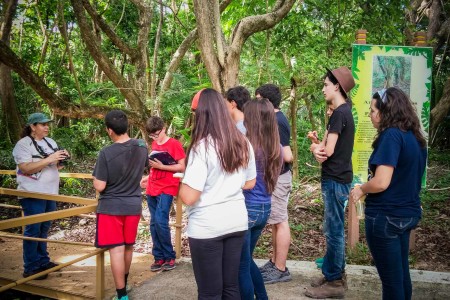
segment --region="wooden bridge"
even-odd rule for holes
[[[24,217],[0,221],[0,242],[2,246],[0,252],[0,293],[9,289],[14,289],[42,296],[59,299],[103,299],[106,294],[111,294],[115,292],[113,280],[109,268],[105,274],[105,263],[108,263],[108,254],[105,261],[105,249],[98,249],[91,243],[74,242],[26,237],[5,232],[5,229],[20,227],[30,224],[70,217],[95,212],[97,205],[97,198],[92,199],[73,196],[33,193],[14,189],[0,188],[0,195],[36,198],[76,204],[77,207]],[[22,254],[22,240],[47,241],[49,254],[59,265],[53,268],[26,278],[22,278],[23,267]],[[149,265],[152,260],[151,256],[136,253],[133,258],[132,271],[129,281],[131,284],[145,280],[153,275],[149,270]],[[181,247],[182,209],[181,200],[176,201],[176,224],[170,224],[176,228],[175,241],[175,248],[178,259],[181,255]],[[88,179],[92,179],[91,174],[71,173],[60,173],[60,177]],[[0,175],[16,175],[15,171],[7,170],[0,170]],[[22,209],[18,206],[0,204],[0,207],[12,209]],[[34,279],[46,274],[50,274],[48,279],[38,281]],[[56,256],[52,254],[52,249],[56,251],[62,255]]]

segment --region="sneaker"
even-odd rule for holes
[[[291,281],[292,277],[287,267],[285,271],[282,271],[275,267],[270,269],[263,274],[263,277],[264,283],[269,284],[280,282],[284,282]]]
[[[259,267],[259,269],[261,273],[262,274],[266,272],[270,269],[272,269],[276,266],[274,264],[270,259],[269,261],[265,263],[262,267]]]
[[[42,266],[41,267],[40,269],[42,270],[46,270],[50,269],[59,265],[58,263],[52,262],[50,260],[50,262]],[[56,270],[59,271],[61,270]]]
[[[165,260],[161,259],[155,261],[154,262],[151,266],[150,269],[153,273],[154,272],[161,270],[162,266],[165,262]]]
[[[335,280],[330,282],[328,281],[317,287],[315,287],[307,288],[306,293],[305,291],[305,296],[312,298],[318,299],[333,298],[344,298],[345,294],[345,290],[343,281],[341,280]]]
[[[45,270],[39,269],[38,269],[30,272],[23,272],[23,274],[22,274],[24,278],[26,278],[39,273]],[[34,279],[35,280],[43,280],[47,279],[48,275],[49,274],[44,274],[46,275],[43,275]]]
[[[163,271],[168,271],[174,269],[176,267],[175,263],[175,259],[169,259],[167,260],[166,260],[162,266]]]
[[[123,296],[120,298],[118,298],[117,294],[110,300],[129,300],[128,295],[124,296]]]

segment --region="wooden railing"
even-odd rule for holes
[[[175,247],[176,257],[179,258],[181,257],[181,245],[182,223],[182,201],[176,197],[175,201],[176,219],[175,223],[170,223],[170,227],[171,226],[175,227]],[[40,199],[53,200],[57,200],[58,196],[64,203],[64,199],[69,200],[68,202],[79,204],[85,203],[86,198],[77,197],[69,196],[51,195],[39,194]],[[83,173],[59,173],[61,178],[70,178],[89,179],[93,178],[91,174]],[[6,194],[14,196],[24,197],[24,196],[26,192],[10,189],[0,188],[0,194]],[[16,170],[0,170],[0,175],[7,175],[16,176]],[[16,208],[20,209],[20,206],[13,206],[5,204],[0,204],[0,207],[11,208]],[[148,222],[140,220],[142,224],[148,224]],[[80,212],[79,215],[83,216],[84,212]],[[94,216],[88,216],[91,217],[96,217]]]
[[[48,221],[74,216],[95,211],[97,206],[97,199],[91,199],[79,197],[40,193],[36,193],[5,188],[0,188],[0,195],[4,195],[35,198],[77,204],[81,206],[56,211],[16,218],[0,221],[0,230],[2,230]],[[28,277],[11,282],[0,287],[0,292],[13,288],[37,278],[91,257],[96,255],[96,299],[103,299],[105,295],[104,262],[104,253],[107,249],[94,249],[92,252],[52,268]],[[26,240],[43,241],[53,243],[58,243],[94,247],[94,245],[89,243],[80,243],[28,237],[5,233],[0,233],[1,238],[9,238]],[[69,173],[60,173],[61,177],[92,179],[91,174]],[[15,175],[15,171],[7,170],[0,170],[0,174],[7,175]],[[28,286],[30,291],[39,294],[38,290],[43,292],[35,286]],[[72,293],[59,292],[60,295],[66,295],[68,299],[73,297]],[[14,208],[21,208],[17,206],[2,204],[3,207]]]
[[[97,199],[92,199],[80,197],[39,193],[35,193],[13,189],[4,188],[0,188],[0,195],[4,195],[35,198],[77,204],[82,206],[35,215],[17,218],[0,221],[0,230],[3,230],[48,221],[95,212],[97,205]],[[32,276],[9,283],[0,287],[0,292],[12,288],[46,274],[53,272],[70,265],[93,256],[96,256],[96,299],[103,299],[105,295],[104,260],[104,252],[107,249],[95,249],[93,252],[48,270],[39,273]],[[169,225],[175,227],[175,249],[177,258],[181,258],[181,241],[182,219],[182,202],[177,197],[176,202],[176,222]],[[26,237],[18,235],[5,233],[0,233],[0,237],[5,238],[40,241],[44,241],[52,243],[58,243],[83,246],[95,246],[90,243],[84,243],[64,241],[60,241],[45,239]],[[91,179],[93,178],[91,174],[79,173],[59,173],[61,178],[68,178]],[[16,170],[0,170],[0,175],[7,175],[16,176]],[[19,206],[4,204],[0,204],[0,207],[18,209],[22,208]],[[32,291],[36,289],[35,293],[38,294],[37,289],[32,286],[28,289]],[[71,294],[67,293],[67,298],[72,298]],[[140,222],[149,224],[145,221]]]

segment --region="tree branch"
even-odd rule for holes
[[[0,29],[0,37],[2,41],[9,44],[9,39],[13,21],[16,9],[18,4],[18,0],[11,0],[7,2],[5,2],[4,10],[5,8],[4,15],[4,20]]]
[[[105,106],[95,106],[81,107],[56,95],[35,72],[30,69],[25,62],[18,57],[3,41],[0,41],[0,62],[6,65],[18,74],[24,81],[28,85],[45,101],[56,114],[73,118],[103,118],[106,113],[111,109]],[[142,117],[138,113],[131,111],[125,110],[131,121],[138,124],[142,121]]]
[[[293,6],[296,0],[278,0],[274,6],[272,12],[266,14],[254,16],[250,16],[245,18],[240,21],[233,32],[231,39],[231,48],[233,48],[233,52],[237,51],[239,52],[248,37],[255,33],[269,29],[273,27],[283,19],[289,12]]]
[[[88,13],[92,19],[102,30],[108,37],[115,46],[122,52],[132,57],[135,51],[124,42],[111,28],[96,11],[91,5],[88,0],[81,0],[83,6]]]
[[[71,0],[74,11],[80,30],[82,38],[86,46],[92,57],[105,74],[114,84],[129,103],[130,107],[144,118],[149,115],[147,108],[146,108],[136,92],[121,74],[117,71],[112,63],[107,56],[103,53],[94,36],[87,22],[82,4],[77,0]]]

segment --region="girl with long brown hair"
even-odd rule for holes
[[[419,194],[421,189],[421,180],[425,169],[427,153],[426,146],[426,141],[421,131],[419,119],[410,99],[403,91],[397,88],[391,87],[386,90],[382,90],[374,94],[370,107],[370,118],[378,133],[373,144],[373,152],[369,159],[369,181],[360,186],[355,187],[351,193],[351,198],[354,203],[366,193],[365,225],[367,242],[382,282],[383,294],[383,299],[411,299],[412,293],[412,288],[409,270],[409,240],[411,230],[416,227],[421,217],[421,210]]]
[[[256,181],[256,169],[253,148],[244,136],[237,129],[228,112],[222,95],[213,89],[204,89],[195,96],[191,106],[195,113],[195,122],[188,150],[186,168],[178,196],[188,206],[188,226],[187,230],[194,272],[198,288],[198,299],[240,299],[238,276],[239,270],[239,263],[244,237],[248,227],[247,211],[242,190],[252,188]]]
[[[244,106],[244,125],[247,130],[247,137],[254,148],[256,160],[257,177],[255,187],[249,190],[244,190],[245,201],[248,217],[248,230],[246,234],[242,250],[239,274],[239,279],[241,299],[254,299],[255,294],[257,299],[268,299],[262,275],[252,256],[254,250],[257,242],[266,224],[270,214],[271,208],[271,195],[274,190],[282,166],[281,147],[277,122],[273,106],[268,99],[264,98],[247,102]]]

